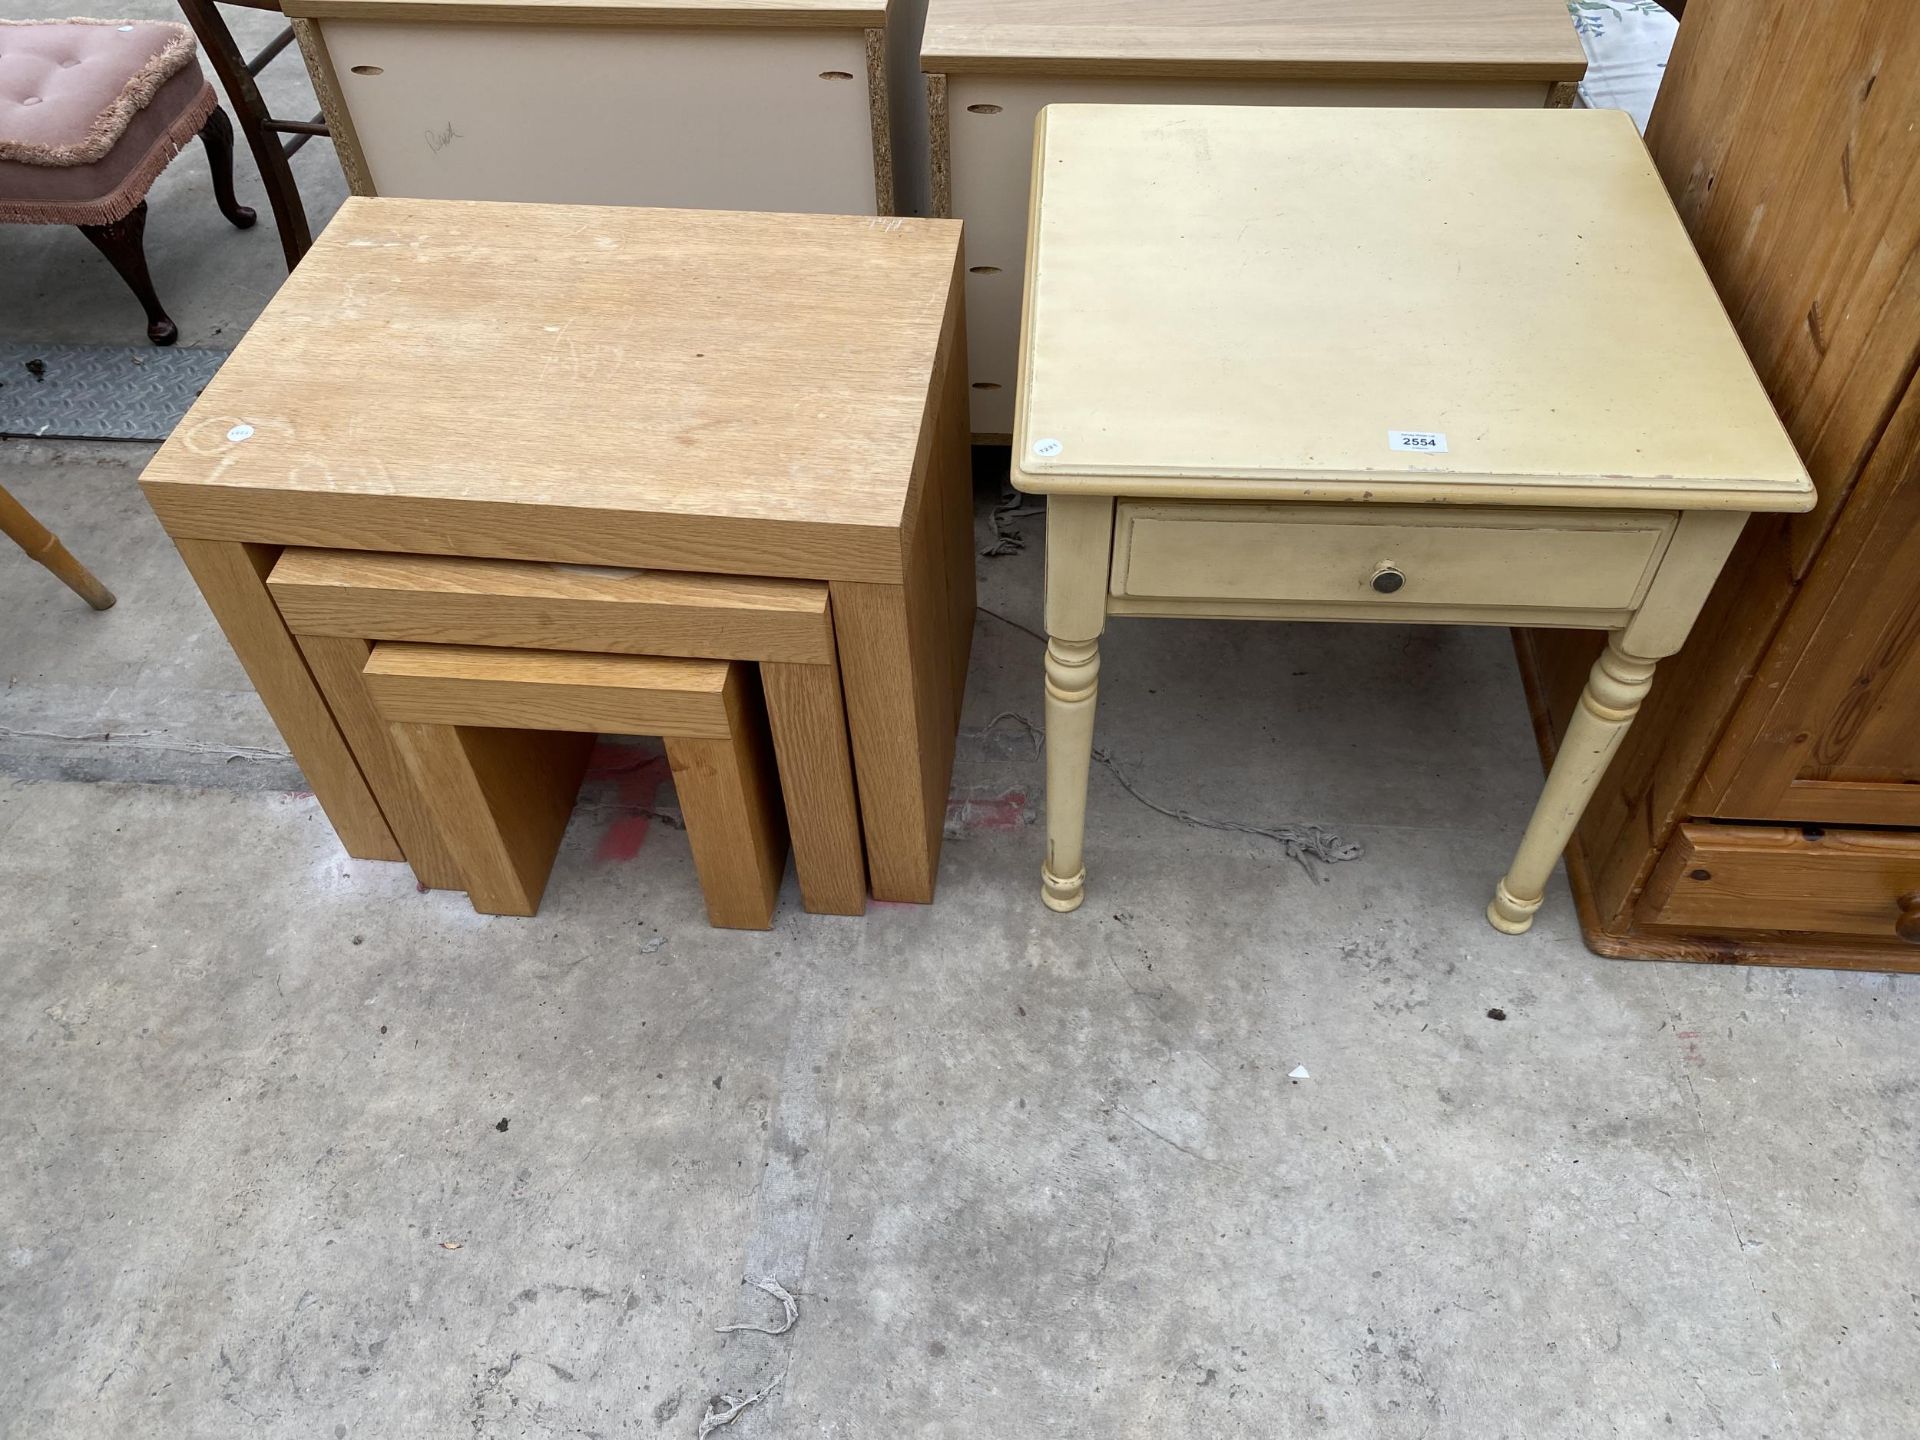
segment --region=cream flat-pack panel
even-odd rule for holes
[[[1054,104],[1110,104],[1311,106],[1544,107],[1548,95],[1544,84],[1529,80],[1453,83],[1441,79],[1368,81],[1014,77],[965,74],[948,77],[947,132],[950,138],[951,214],[966,223],[968,330],[973,432],[981,436],[1006,436],[1012,430],[1035,128],[1041,108]]]
[[[375,193],[385,196],[873,215],[877,207],[866,44],[862,31],[848,29],[617,27],[421,23],[325,19],[319,22]]]
[[[1622,112],[1155,107],[1053,106],[1043,116],[1037,230],[1029,258],[1023,390],[1015,463],[1022,488],[1139,495],[1800,511],[1813,504],[1812,487],[1630,121]]]
[[[887,22],[888,0],[280,0],[283,11],[293,17],[393,21],[421,20],[443,25],[470,22],[632,27],[667,25],[729,27],[879,28]]]

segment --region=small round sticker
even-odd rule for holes
[[[254,427],[248,424],[242,423],[234,426],[227,433],[227,439],[232,442],[242,442],[252,437],[255,432]]]
[[[1059,456],[1064,448],[1062,442],[1056,438],[1043,438],[1034,442],[1032,446],[1033,454],[1041,458],[1053,458]]]

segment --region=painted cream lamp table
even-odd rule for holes
[[[1619,112],[1055,106],[1040,117],[1013,483],[1048,497],[1046,682],[1048,829],[1043,898],[1056,911],[1077,908],[1084,893],[1083,837],[1101,636],[1109,615],[1583,627],[1612,632],[1488,918],[1506,933],[1526,931],[1573,828],[1652,681],[1658,661],[1678,650],[1750,512],[1809,510],[1815,496],[1629,119]]]
[[[972,427],[976,438],[1004,442],[1012,429],[1034,124],[1041,107],[1063,103],[1483,107],[1569,107],[1588,64],[1563,0],[1066,0],[929,0],[919,62],[926,78],[933,214],[965,220]]]

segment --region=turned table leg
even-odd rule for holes
[[[1629,653],[1616,633],[1594,665],[1512,865],[1500,883],[1486,913],[1494,927],[1510,935],[1526,932],[1543,901],[1546,883],[1650,688],[1657,661]]]
[[[1045,716],[1047,792],[1047,854],[1043,866],[1043,901],[1049,908],[1063,913],[1078,908],[1085,897],[1084,834],[1098,684],[1098,641],[1076,641],[1050,637],[1046,654]]]
[[[1639,610],[1623,630],[1613,634],[1592,669],[1516,855],[1486,911],[1492,926],[1508,935],[1526,933],[1543,901],[1546,884],[1651,686],[1657,661],[1678,653],[1741,532],[1747,516],[1738,512],[1699,511],[1682,514],[1659,570]]]
[[[1064,913],[1078,908],[1085,896],[1084,831],[1099,674],[1098,640],[1104,630],[1114,508],[1111,497],[1058,495],[1048,497],[1045,624],[1049,636],[1045,662],[1045,718],[1047,766],[1047,852],[1042,874],[1042,899],[1050,909]]]

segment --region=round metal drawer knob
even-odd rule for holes
[[[1405,582],[1405,575],[1392,565],[1385,565],[1376,571],[1371,580],[1371,588],[1379,594],[1392,594],[1400,590]]]

